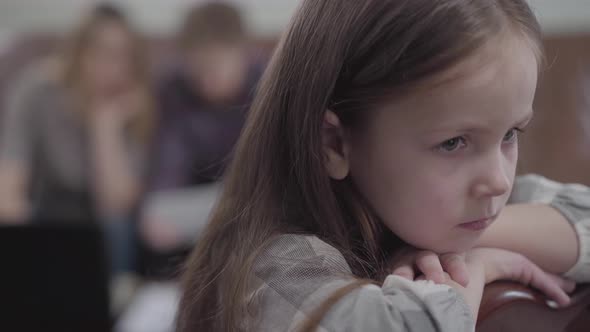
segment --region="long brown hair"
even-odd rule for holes
[[[350,177],[342,181],[331,180],[325,170],[321,139],[321,131],[324,114],[329,108],[339,116],[344,126],[361,126],[372,108],[394,93],[401,93],[447,69],[473,53],[494,37],[508,32],[516,34],[540,51],[540,28],[525,0],[304,0],[282,38],[261,83],[230,167],[226,174],[223,193],[204,232],[187,264],[178,319],[178,331],[238,331],[245,316],[247,291],[252,265],[256,256],[277,233],[312,234],[340,250],[350,265],[355,277],[380,281],[387,274],[385,262],[393,236],[382,224],[355,188]]]
[[[149,139],[154,126],[154,102],[151,97],[152,93],[148,59],[146,55],[145,41],[121,10],[112,4],[102,3],[94,7],[75,30],[64,44],[63,50],[61,79],[65,86],[80,99],[81,106],[74,108],[74,111],[86,112],[88,108],[84,101],[88,91],[83,91],[81,69],[83,56],[93,41],[95,33],[106,24],[116,24],[122,27],[129,37],[133,61],[132,75],[140,90],[143,97],[141,103],[145,110],[138,113],[129,125],[129,131],[134,139],[146,143]]]

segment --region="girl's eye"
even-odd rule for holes
[[[466,141],[464,137],[456,137],[451,139],[450,139],[442,143],[438,146],[438,149],[444,152],[452,152],[464,147],[466,145]]]
[[[516,128],[514,128],[509,131],[506,134],[503,139],[504,143],[512,143],[516,141],[518,139],[519,133],[523,133],[524,132],[522,129]]]

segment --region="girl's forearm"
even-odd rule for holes
[[[469,265],[467,267],[470,278],[468,285],[465,287],[457,283],[447,276],[447,277],[444,283],[451,287],[464,299],[466,304],[470,307],[474,320],[477,321],[479,310],[481,303],[485,281],[485,277],[482,268]]]
[[[577,235],[573,227],[560,212],[546,204],[516,204],[506,206],[498,218],[482,236],[478,243],[478,247],[491,247],[505,249],[523,254],[540,267],[549,272],[560,274],[564,273],[573,267],[577,260],[579,248]]]

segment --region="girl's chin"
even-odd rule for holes
[[[476,247],[477,241],[479,238],[478,234],[473,236],[465,237],[459,240],[455,239],[451,240],[442,240],[440,245],[433,244],[419,247],[423,250],[428,250],[438,254],[457,253],[464,253]]]

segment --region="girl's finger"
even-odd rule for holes
[[[551,274],[549,276],[552,278],[556,279],[556,280],[562,289],[567,293],[572,293],[576,288],[576,282],[572,280],[566,279],[560,276],[559,276]]]
[[[440,260],[443,268],[451,277],[454,281],[458,283],[464,287],[467,287],[469,280],[469,275],[467,270],[467,266],[464,259],[463,255],[457,254],[446,254],[441,256]]]
[[[565,307],[570,303],[570,299],[562,287],[562,284],[557,280],[558,276],[553,276],[545,272],[533,263],[529,262],[523,265],[523,273],[521,276],[520,281],[530,285],[542,292],[548,297],[556,302],[561,307]]]
[[[576,286],[576,284],[573,280],[566,279],[560,276],[552,274],[548,274],[548,277],[552,279],[558,284],[561,289],[567,293],[571,293],[575,290]]]
[[[398,267],[393,270],[392,274],[395,275],[405,278],[409,280],[414,280],[414,269],[409,265],[403,265]]]
[[[402,250],[396,255],[392,261],[393,265],[391,274],[400,276],[410,280],[414,280],[415,276],[414,262],[416,254],[416,250]]]
[[[416,259],[416,265],[419,271],[420,272],[425,275],[426,279],[434,281],[436,283],[441,283],[445,282],[445,278],[443,269],[438,255],[433,252],[429,251],[423,251],[418,253]]]

